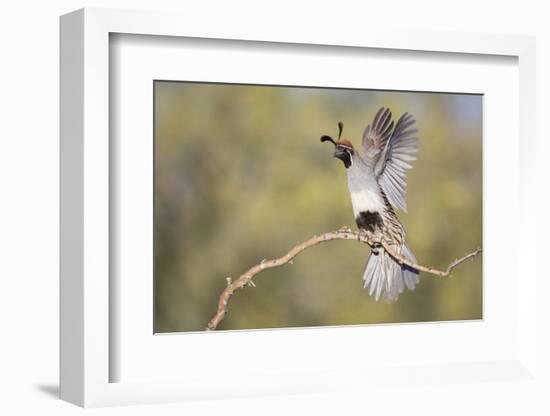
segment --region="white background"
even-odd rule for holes
[[[0,99],[1,128],[0,175],[2,183],[0,268],[2,280],[0,306],[3,339],[0,345],[0,414],[74,414],[83,410],[57,400],[58,354],[58,21],[59,15],[84,6],[177,10],[202,16],[207,26],[210,13],[224,14],[238,25],[240,19],[254,18],[281,21],[282,31],[286,25],[320,25],[335,32],[342,25],[399,25],[447,30],[537,35],[538,73],[539,187],[544,193],[539,202],[539,246],[542,251],[543,236],[548,234],[548,221],[542,216],[547,210],[549,181],[545,156],[550,154],[546,114],[550,114],[549,84],[550,64],[550,34],[544,2],[524,1],[507,5],[501,1],[429,2],[425,1],[359,2],[334,1],[305,3],[277,1],[250,3],[236,1],[195,3],[178,1],[53,1],[47,2],[23,1],[4,4],[0,15],[2,84]],[[101,414],[250,414],[254,413],[269,414],[312,412],[319,414],[368,414],[375,401],[386,401],[389,413],[401,402],[408,401],[409,414],[519,414],[548,414],[548,402],[543,410],[543,391],[524,391],[521,386],[503,384],[489,397],[482,397],[480,391],[464,383],[436,386],[428,392],[424,389],[412,389],[408,397],[393,397],[390,384],[383,397],[371,397],[367,391],[360,395],[341,392],[318,395],[205,402],[92,410]],[[539,308],[546,317],[544,324],[548,325],[549,308],[543,302]],[[540,352],[540,364],[548,366],[548,359]],[[548,282],[538,292],[548,293]],[[545,350],[550,350],[546,329]]]

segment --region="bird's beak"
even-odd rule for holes
[[[341,160],[344,164],[346,168],[351,167],[351,155],[347,151],[337,144],[331,136],[323,135],[320,139],[321,142],[330,141],[335,147],[333,156]],[[338,140],[340,140],[342,133],[343,127],[343,123],[340,121],[338,124],[339,133]]]
[[[335,146],[334,157],[340,159],[343,163],[346,168],[349,168],[351,165],[351,154],[344,148],[340,146]]]
[[[347,157],[347,155],[346,151],[341,148],[342,147],[335,146],[335,150],[333,156],[336,158],[343,160],[344,157]]]

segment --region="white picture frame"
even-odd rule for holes
[[[344,367],[330,369],[330,376],[321,382],[318,374],[313,372],[297,375],[289,368],[281,368],[281,373],[264,380],[244,378],[230,387],[223,379],[214,380],[206,372],[176,381],[165,379],[145,382],[125,381],[112,382],[112,364],[120,358],[111,347],[112,330],[110,311],[115,310],[109,278],[112,266],[109,256],[110,200],[113,196],[109,179],[113,168],[109,144],[109,113],[110,75],[109,69],[110,35],[115,33],[257,42],[276,42],[282,44],[330,45],[342,48],[351,47],[461,54],[500,55],[518,58],[519,72],[519,171],[518,212],[523,232],[516,243],[523,284],[517,287],[517,349],[496,361],[486,361],[457,364],[449,362],[425,366],[422,361],[417,362],[419,379],[430,379],[434,373],[475,383],[485,379],[471,374],[502,374],[505,380],[538,382],[536,355],[536,303],[534,296],[537,276],[535,251],[527,249],[536,239],[535,199],[530,199],[535,156],[532,144],[535,140],[535,40],[527,37],[455,33],[353,31],[327,32],[321,29],[317,31],[282,30],[276,25],[258,25],[251,22],[249,27],[240,26],[238,31],[223,19],[206,28],[192,17],[173,14],[95,9],[83,9],[61,17],[61,341],[61,398],[81,406],[99,406],[187,400],[198,398],[232,397],[345,389],[382,379],[386,383],[407,379],[408,370],[401,372],[393,369],[388,373],[385,368],[365,372]],[[330,329],[317,331],[315,335],[321,343]],[[243,361],[242,366],[253,366]]]

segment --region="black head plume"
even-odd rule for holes
[[[333,139],[330,136],[324,135],[320,138],[321,142],[329,141],[332,142],[336,147],[336,144]]]
[[[325,135],[324,135],[320,138],[321,142],[329,141],[332,142],[336,147],[337,143],[332,139],[332,137]],[[339,134],[338,135],[338,140],[340,140],[342,134],[343,128],[343,124],[340,120],[338,123]]]

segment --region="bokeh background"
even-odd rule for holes
[[[228,276],[236,278],[258,262],[283,255],[298,242],[345,225],[355,227],[343,164],[332,157],[333,147],[319,141],[321,134],[337,136],[337,121],[345,122],[344,135],[359,148],[362,132],[380,106],[390,106],[395,120],[406,111],[416,116],[420,142],[418,158],[408,176],[407,213],[398,213],[407,231],[407,243],[421,264],[445,268],[450,261],[482,245],[482,96],[477,95],[212,84],[155,81],[155,332],[202,331],[212,316]],[[370,250],[364,244],[337,240],[307,249],[292,264],[263,272],[254,279],[257,287],[240,290],[232,297],[228,313],[218,330],[482,319],[482,257],[464,263],[454,270],[452,278],[442,279],[424,273],[415,291],[405,291],[395,303],[376,302],[362,287],[362,272]]]

